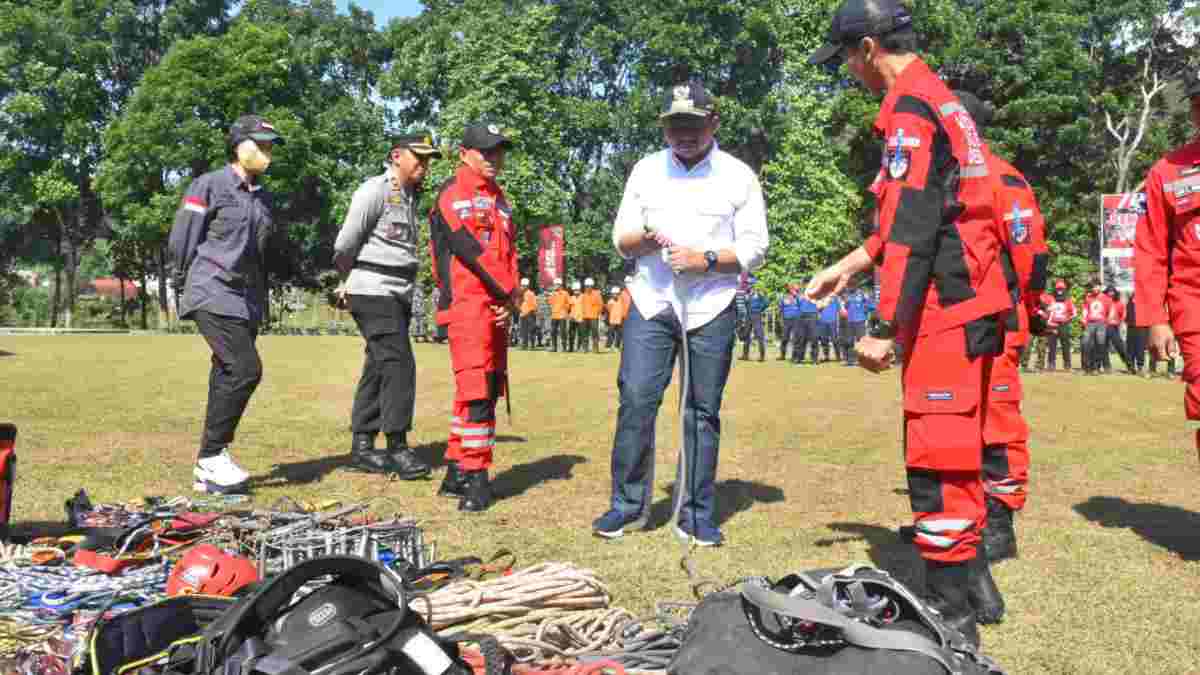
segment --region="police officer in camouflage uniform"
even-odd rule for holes
[[[428,132],[399,136],[392,142],[385,173],[370,178],[357,189],[335,244],[335,265],[342,274],[348,275],[345,285],[354,318],[366,342],[366,358],[352,408],[352,463],[358,469],[373,473],[393,474],[406,481],[428,476],[432,468],[408,447],[406,433],[411,429],[415,402],[415,362],[409,337],[414,288],[419,264],[416,201],[431,159],[441,157]],[[387,438],[387,450],[375,449],[375,437],[382,430]]]

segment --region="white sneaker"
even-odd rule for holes
[[[198,459],[193,471],[194,479],[193,490],[203,493],[224,494],[239,492],[244,492],[249,476],[247,472],[237,465],[228,453],[227,449],[223,449],[220,454]]]

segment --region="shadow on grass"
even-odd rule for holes
[[[251,476],[250,483],[251,488],[283,484],[306,484],[319,481],[326,475],[336,470],[351,467],[351,454],[347,452],[342,454],[333,455],[292,463],[276,464],[268,474],[261,476]],[[441,441],[412,447],[418,456],[435,468],[443,466],[447,442]]]
[[[836,544],[857,541],[866,541],[868,545],[867,556],[875,567],[885,570],[894,577],[913,588],[920,588],[923,583],[923,566],[914,546],[910,543],[902,540],[896,530],[873,525],[859,523],[835,522],[828,525],[829,529],[842,535],[818,540],[814,544],[819,547],[830,547]],[[849,564],[857,561],[845,560],[842,564]]]
[[[507,499],[519,496],[534,486],[550,481],[571,479],[574,466],[588,461],[584,456],[570,454],[564,454],[541,458],[531,462],[515,465],[492,477],[492,487],[497,498]]]
[[[784,500],[784,491],[779,487],[755,481],[734,480],[718,481],[715,486],[716,494],[715,525],[720,527],[738,513],[748,510],[758,503],[776,503]],[[665,489],[669,496],[652,504],[648,527],[656,528],[668,523],[672,514],[675,496],[675,483],[671,482]]]
[[[1173,552],[1186,561],[1200,561],[1200,513],[1170,505],[1141,502],[1131,502],[1119,497],[1095,496],[1074,506],[1074,510],[1087,519],[1103,527],[1128,528],[1149,542]]]
[[[17,356],[16,355],[16,353],[11,352],[4,350],[0,350],[0,358],[5,357]]]
[[[9,543],[26,544],[32,539],[40,537],[60,537],[74,532],[68,523],[64,521],[19,521],[12,524],[9,531]]]

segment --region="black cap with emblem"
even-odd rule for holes
[[[845,47],[852,44],[865,37],[879,36],[912,26],[912,16],[908,9],[898,0],[844,0],[835,13],[827,39],[827,43],[809,57],[808,62],[812,65],[823,65],[840,54]]]
[[[432,134],[427,131],[417,131],[399,135],[393,136],[391,142],[391,149],[404,148],[409,150],[415,154],[423,156],[429,156],[439,159],[443,157],[441,150],[435,145]]]
[[[512,147],[512,142],[498,123],[490,122],[479,122],[467,127],[464,131],[462,143],[462,147],[481,150],[489,150],[498,146]]]
[[[238,118],[231,127],[229,133],[230,146],[235,146],[248,139],[259,141],[268,141],[282,145],[284,140],[277,131],[274,126],[258,115],[245,115]]]
[[[715,102],[702,83],[694,80],[689,82],[675,85],[668,90],[659,119],[664,119],[677,116],[706,117],[714,113],[716,109]]]

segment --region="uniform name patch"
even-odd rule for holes
[[[997,392],[1001,392],[1001,393],[1010,391],[1010,385],[997,385],[993,387],[993,391]]]
[[[927,400],[932,401],[948,401],[953,400],[954,396],[952,392],[948,391],[931,391],[926,393]]]
[[[451,206],[456,210],[463,209],[471,207],[471,200],[459,200],[453,202]]]
[[[485,197],[477,197],[474,201],[474,207],[477,209],[490,209],[495,204],[495,200],[491,198]]]

